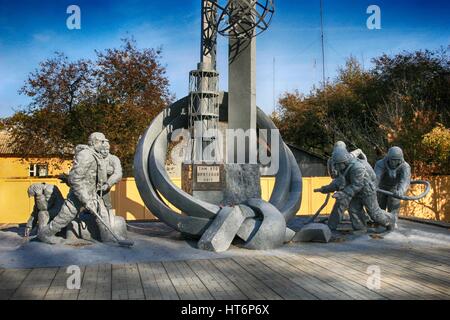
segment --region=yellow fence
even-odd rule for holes
[[[0,223],[22,223],[26,222],[34,204],[33,200],[27,197],[27,189],[32,183],[43,182],[57,185],[65,196],[68,191],[68,187],[57,179],[0,179]],[[420,202],[404,202],[401,214],[412,216],[450,222],[450,204],[449,200],[450,186],[450,176],[432,178],[432,193]],[[133,178],[128,178],[122,180],[112,191],[113,204],[117,214],[124,217],[128,220],[144,220],[156,218],[143,204]],[[313,177],[303,179],[302,207],[297,214],[302,215],[315,213],[325,200],[325,195],[313,192],[314,189],[331,182],[329,177]],[[262,199],[269,200],[274,184],[274,178],[264,177],[261,179]],[[330,200],[328,204],[321,213],[330,213],[335,200]],[[181,179],[172,179],[178,187],[181,183]],[[413,190],[413,193],[417,193],[421,190]]]
[[[450,222],[450,176],[434,176],[432,177],[423,177],[423,179],[430,181],[431,187],[431,192],[424,198],[417,202],[413,201],[404,201],[401,210],[401,214],[405,216],[416,217],[439,221]],[[423,190],[423,186],[416,185],[411,188],[410,193],[413,194],[420,194]]]

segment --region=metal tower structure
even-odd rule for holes
[[[202,22],[200,63],[198,63],[197,70],[190,71],[189,78],[189,128],[191,136],[191,152],[189,160],[194,163],[209,162],[216,162],[221,161],[222,157],[220,153],[218,144],[219,104],[219,74],[216,70],[216,61],[217,31],[214,25],[208,22],[216,19],[217,15],[216,0],[202,0]]]

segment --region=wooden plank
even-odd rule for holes
[[[242,257],[237,258],[233,258],[234,261],[274,291],[281,297],[288,300],[317,300],[316,296],[297,284],[291,281],[258,260],[254,258]]]
[[[159,261],[155,263],[142,263],[138,264],[139,271],[141,276],[142,283],[144,290],[145,296],[147,300],[180,300],[176,290],[171,281],[164,267]]]
[[[0,281],[1,285],[0,290],[0,300],[7,300],[11,298],[16,290],[17,290],[32,270],[33,269],[4,269],[0,275]]]
[[[414,250],[410,250],[409,249],[408,254],[411,258],[411,260],[416,260],[418,263],[426,265],[447,273],[450,274],[450,261],[440,259],[435,255],[436,256],[424,255],[419,253]]]
[[[144,291],[142,285],[139,272],[136,264],[120,264],[112,266],[112,300],[141,300],[145,299]]]
[[[409,279],[416,284],[417,282],[426,287],[444,294],[445,295],[450,297],[450,286],[447,282],[448,278],[447,280],[444,276],[439,275],[438,278],[430,276],[424,272],[420,272],[415,269],[414,263],[402,263],[401,260],[390,257],[381,257],[377,255],[361,255],[355,254],[354,257],[360,261],[370,263],[376,265],[384,266],[383,270],[387,270],[392,273],[405,279]],[[439,296],[437,292],[436,295]]]
[[[77,300],[80,290],[75,288],[71,289],[68,288],[67,283],[68,278],[71,274],[67,273],[67,267],[62,267],[58,269],[58,270],[50,286],[45,295],[44,300]],[[80,287],[81,289],[82,280],[85,267],[80,267]]]
[[[264,257],[256,257],[260,262],[266,265],[276,272],[285,277],[295,284],[300,286],[321,300],[343,300],[352,299],[352,297],[328,284],[317,277],[311,275],[311,274],[293,266],[278,257],[266,256]]]
[[[187,263],[187,261],[180,261],[175,263],[179,271],[188,284],[193,290],[198,300],[210,300],[214,299],[210,292],[203,282],[193,271]]]
[[[201,279],[202,283],[206,286],[213,297],[218,300],[243,300],[248,298],[240,291],[238,287],[228,280],[224,274],[218,269],[208,260],[190,260],[192,261],[187,261],[187,263],[196,275]]]
[[[210,294],[208,290],[193,272],[186,263],[181,261],[175,262],[163,262],[163,265],[171,281],[177,292],[180,299],[185,300],[194,300],[213,299],[212,295]]]
[[[308,256],[302,257],[292,255],[280,256],[280,258],[290,264],[307,272],[316,277],[321,277],[319,278],[331,286],[345,293],[355,299],[384,299],[389,298],[371,290],[366,287],[366,282],[361,282],[359,278],[355,278],[354,275],[348,274],[347,269],[339,265],[332,268],[327,265],[325,265],[318,260],[318,256]]]
[[[87,266],[84,270],[82,283],[80,291],[78,297],[79,300],[110,300],[112,297],[112,264],[102,264],[101,265]]]
[[[336,266],[340,266],[344,270],[342,274],[345,278],[351,279],[360,285],[367,288],[367,282],[369,274],[367,272],[367,265],[364,270],[360,268],[356,268],[351,264],[340,263],[342,259],[335,256],[325,255],[322,256],[330,261],[323,260],[321,261],[313,261],[320,264],[332,271],[335,270]],[[374,289],[371,290],[389,299],[399,300],[400,299],[421,299],[421,297],[412,295],[407,291],[403,290],[403,288],[396,286],[385,277],[381,277],[381,286],[380,290]]]
[[[383,268],[381,271],[381,276],[382,288],[389,284],[407,293],[407,296],[403,298],[415,297],[419,299],[434,299],[442,297],[442,294],[434,290],[419,285],[413,281],[409,281],[400,275],[391,272],[389,268]],[[335,264],[339,263],[353,269],[363,273],[367,272],[367,268],[371,265],[377,265],[369,262],[370,258],[370,254],[365,255],[361,260],[357,258],[358,254],[352,253],[346,253],[339,257],[329,257]],[[366,277],[367,280],[368,274],[367,273]]]
[[[256,278],[250,273],[244,269],[231,259],[216,259],[211,261],[215,266],[218,269],[236,286],[250,299],[255,300],[281,300],[282,298],[275,292],[269,287],[260,281]]]
[[[397,265],[406,267],[409,269],[413,269],[418,272],[438,278],[439,280],[450,284],[450,273],[446,271],[441,268],[436,268],[437,265],[430,264],[421,260],[416,256],[412,257],[405,253],[404,254],[394,253],[383,251],[377,251],[370,256],[377,257],[383,259],[388,259]]]
[[[24,300],[43,300],[50,286],[58,271],[58,268],[36,268],[31,271],[23,281],[14,293],[11,299]]]

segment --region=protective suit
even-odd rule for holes
[[[113,186],[121,181],[123,173],[120,160],[117,156],[110,154],[108,149],[108,154],[106,159],[107,161],[107,180],[104,185],[102,190],[103,200],[108,210],[112,210],[112,205],[110,191]]]
[[[345,210],[348,210],[353,229],[356,230],[362,230],[366,229],[367,217],[364,210],[356,212],[351,208],[349,206],[349,202],[344,199],[337,199],[334,207],[329,217],[328,222],[330,229],[335,230],[342,219]],[[345,178],[339,176],[339,172],[336,167],[336,166],[332,156],[328,161],[328,168],[330,175],[333,179],[333,190],[340,191],[345,187]],[[349,153],[352,158],[356,159],[363,164],[367,171],[371,180],[375,183],[376,181],[376,176],[364,153],[361,149],[357,149]],[[338,141],[334,144],[333,153],[337,152],[338,149],[347,152],[346,145],[343,141]]]
[[[377,188],[392,192],[395,195],[401,196],[405,195],[409,188],[411,179],[411,169],[409,164],[404,159],[402,148],[396,147],[391,147],[388,151],[387,155],[382,159],[376,162],[374,171],[375,170],[377,180]],[[400,206],[400,199],[395,198],[384,194],[378,193],[378,201],[381,208],[385,210],[387,209],[394,217],[397,222]]]
[[[33,210],[27,222],[25,229],[25,236],[29,236],[33,228],[38,227],[39,231],[48,224],[50,220],[56,216],[61,209],[64,203],[64,199],[59,189],[55,185],[43,183],[35,183],[30,186],[27,191],[29,197],[34,197],[34,202]]]
[[[377,200],[377,195],[375,182],[371,174],[363,163],[341,148],[333,152],[333,159],[339,174],[329,185],[321,188],[320,192],[324,193],[337,192],[332,196],[337,199],[332,214],[342,215],[347,207],[351,213],[363,213],[365,208],[367,213],[374,222],[376,222],[390,230],[393,228],[393,219],[391,215],[379,207]],[[330,229],[335,230],[337,225],[329,221],[329,225]],[[339,178],[340,182],[336,182]]]
[[[89,146],[83,145],[77,146],[72,168],[69,173],[68,181],[70,186],[70,191],[58,215],[46,226],[38,233],[38,237],[41,241],[49,243],[58,243],[62,240],[54,236],[70,223],[82,210],[86,209],[92,212],[96,212],[106,219],[108,214],[108,211],[98,193],[107,181],[107,168],[108,162],[101,153],[108,141],[102,133],[94,133],[89,137]],[[99,227],[102,240],[108,238],[108,232],[104,227],[102,223],[98,222]]]

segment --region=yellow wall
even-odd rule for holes
[[[4,179],[0,178],[0,223],[23,223],[27,221],[33,205],[33,200],[27,197],[27,189],[32,183],[43,182],[54,184],[58,186],[65,196],[68,191],[68,187],[57,179]],[[420,202],[404,202],[402,209],[401,214],[410,216],[450,222],[450,176],[432,178],[432,190],[429,196]],[[156,219],[143,204],[133,178],[128,178],[123,180],[112,190],[112,196],[113,204],[117,214],[124,217],[128,220],[133,220]],[[302,205],[298,215],[309,214],[313,214],[322,204],[326,196],[312,191],[312,190],[330,182],[330,178],[326,177],[303,178],[303,184]],[[262,194],[263,199],[268,200],[272,191],[274,183],[274,178],[267,178],[265,177],[261,179]],[[331,199],[329,203],[322,213],[330,213],[335,200]],[[174,183],[180,187],[181,179],[174,179]],[[419,190],[413,192],[419,192]]]
[[[34,199],[27,196],[27,188],[33,183],[44,182],[57,185],[64,196],[68,193],[68,189],[67,185],[63,184],[57,179],[18,179],[20,178],[4,179],[0,178],[0,223],[25,223],[28,219],[34,204]]]
[[[26,159],[10,157],[2,157],[0,160],[0,178],[29,178],[29,167],[30,163],[37,164],[45,163],[48,164],[48,174],[51,176],[56,176],[62,173],[66,173],[69,171],[72,161],[70,160],[61,160],[58,158],[34,158]]]
[[[424,198],[417,202],[413,201],[403,201],[401,211],[402,215],[440,221],[450,222],[450,176],[432,176],[423,178],[431,182],[431,192]],[[423,186],[417,185],[413,185],[410,193],[417,195],[423,192]]]

